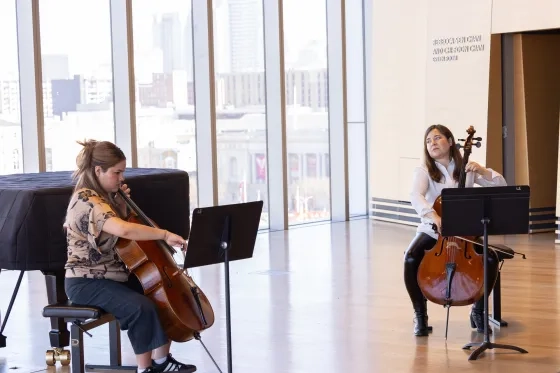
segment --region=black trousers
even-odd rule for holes
[[[424,233],[418,233],[411,242],[405,253],[404,260],[404,279],[406,287],[415,311],[419,312],[426,313],[426,306],[425,299],[418,284],[417,279],[418,268],[424,256],[426,250],[432,249],[437,240]],[[490,284],[489,293],[490,293],[497,278],[499,262],[497,255],[493,250],[488,249],[488,279]],[[474,309],[482,310],[484,305],[484,297],[481,297],[473,306]],[[483,247],[475,244],[475,251],[481,255],[483,252]]]
[[[73,303],[98,307],[113,315],[119,321],[121,330],[126,330],[135,354],[142,354],[167,344],[169,340],[161,325],[156,306],[149,298],[144,295],[141,286],[135,276],[131,275],[127,284],[107,279],[65,278],[65,288],[67,296]]]

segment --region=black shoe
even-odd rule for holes
[[[428,326],[428,317],[426,314],[415,312],[414,323],[414,335],[417,336],[428,336],[430,331],[431,331],[431,327]]]
[[[474,308],[471,310],[470,317],[471,328],[476,328],[478,333],[484,333],[484,314],[483,310],[482,310]],[[488,330],[489,334],[492,334],[492,330],[488,324]]]
[[[153,373],[174,372],[191,373],[197,370],[196,366],[182,363],[177,361],[169,354],[166,361],[160,364],[158,364],[152,360],[152,365],[151,370],[146,370],[142,373]]]
[[[425,298],[420,302],[413,302],[414,314],[415,315],[414,320],[414,336],[428,336],[431,331],[432,333],[432,327],[428,325],[427,305],[427,301]]]

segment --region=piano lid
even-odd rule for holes
[[[21,270],[62,270],[66,262],[66,238],[62,227],[68,203],[74,186],[71,177],[72,171],[4,175],[0,177],[0,269]],[[185,171],[169,169],[128,168],[125,173],[126,183],[131,187],[131,197],[143,211],[159,225],[184,237],[188,237],[190,228],[189,177]]]

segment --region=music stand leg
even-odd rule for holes
[[[488,248],[488,235],[487,226],[489,222],[489,218],[483,218],[482,221],[484,228],[483,258],[484,262],[484,324],[484,343],[475,342],[469,343],[462,347],[465,349],[469,349],[475,346],[480,346],[470,354],[468,360],[476,360],[486,349],[495,349],[497,348],[513,350],[523,353],[527,353],[529,352],[517,346],[502,344],[497,344],[490,341],[488,325],[489,321],[488,302],[488,270],[487,266]]]

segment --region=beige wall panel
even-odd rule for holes
[[[489,93],[488,110],[487,150],[487,154],[486,165],[503,175],[503,156],[502,133],[502,96],[501,39],[501,35],[492,35],[491,40],[490,63]]]
[[[523,65],[523,52],[522,35],[514,35],[514,44],[513,48],[514,60],[514,100],[515,144],[515,185],[529,185],[529,180],[528,150],[527,143],[527,130],[526,117],[525,94],[524,72]]]
[[[535,30],[555,28],[560,28],[560,0],[493,0],[492,19],[492,33],[506,33]]]
[[[560,172],[557,171],[556,190],[556,212],[555,216],[558,217],[560,216]],[[560,170],[560,145],[557,150],[558,151],[557,155],[558,163],[557,170]],[[557,243],[560,243],[560,237],[557,237]],[[560,125],[560,113],[559,115],[559,127]],[[560,130],[559,133],[559,140],[558,138],[560,144]],[[558,221],[557,224],[559,224]]]
[[[425,78],[427,8],[427,0],[402,0],[398,1],[373,1],[372,25],[373,31],[372,46],[373,64],[370,84],[372,93],[369,104],[371,112],[370,135],[370,192],[373,197],[397,199],[402,195],[403,187],[398,184],[402,179],[399,169],[400,159],[404,157],[419,157],[422,150],[422,136],[424,128],[425,108]],[[409,186],[412,174],[407,181]]]
[[[477,132],[475,136],[482,137],[482,147],[473,149],[470,159],[485,164],[486,160],[487,138],[488,104],[491,32],[491,0],[475,0],[467,2],[450,2],[446,0],[430,0],[428,23],[428,55],[426,69],[426,126],[436,123],[444,124],[450,128],[457,138],[465,138],[467,128],[472,125]]]
[[[527,130],[527,142],[529,166],[529,180],[531,188],[531,208],[538,208],[556,206],[556,190],[558,141],[560,94],[560,35],[523,35],[523,70],[525,94],[525,110]]]

